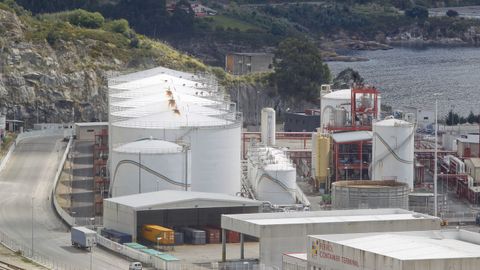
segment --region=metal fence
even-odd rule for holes
[[[20,243],[11,238],[6,234],[0,231],[0,243],[17,254],[22,256],[32,261],[49,269],[56,270],[85,270],[85,269],[77,267],[67,264],[61,263],[57,261],[52,257],[41,254],[37,252],[32,252],[31,247]]]

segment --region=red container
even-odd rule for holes
[[[217,244],[220,243],[220,230],[216,228],[210,227],[206,226],[208,227],[202,227],[202,230],[204,230],[206,234],[206,239],[207,243],[213,244]]]
[[[226,237],[227,243],[239,243],[240,241],[240,234],[238,232],[230,231],[226,231]]]

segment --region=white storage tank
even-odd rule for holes
[[[269,146],[273,146],[275,145],[276,135],[276,114],[274,109],[272,108],[263,108],[261,112],[261,140],[264,145]]]
[[[296,188],[296,169],[290,164],[269,164],[264,167],[264,174],[258,179],[257,188],[257,195],[259,200],[272,202],[279,205],[289,205],[295,203],[295,197],[294,193]]]
[[[183,146],[170,142],[151,138],[137,141],[118,146],[114,148],[110,155],[112,167],[111,174],[111,193],[113,197],[162,190],[186,190],[190,184],[190,176],[189,172],[190,156],[189,152]]]
[[[408,184],[409,188],[413,189],[414,173],[414,125],[405,121],[391,118],[374,123],[373,128],[373,145],[372,180],[394,180]]]
[[[163,113],[137,118],[111,124],[110,141],[113,145],[134,141],[139,139],[152,137],[158,139],[176,142],[182,142],[190,147],[192,161],[191,168],[192,180],[191,191],[198,191],[223,193],[234,195],[240,191],[240,184],[241,126],[239,120],[233,121],[203,115],[194,113],[178,115],[170,111]]]
[[[329,125],[334,125],[335,119],[335,114],[336,110],[344,108],[345,110],[350,111],[351,109],[351,89],[343,89],[341,90],[337,90],[326,94],[321,97],[321,120],[320,127],[326,127]]]
[[[321,114],[320,127],[324,128],[330,125],[335,125],[339,120],[341,124],[347,122],[342,119],[344,115],[350,122],[351,114],[351,106],[352,90],[350,89],[335,90],[337,91],[328,92],[321,97]],[[381,117],[380,116],[381,97],[380,94],[377,98],[377,105],[378,111],[377,118]],[[363,101],[368,105],[369,100],[362,95],[357,95],[357,101]],[[344,112],[339,111],[343,110]]]

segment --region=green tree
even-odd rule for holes
[[[306,99],[313,100],[317,97],[320,85],[324,83],[329,83],[331,79],[330,71],[327,65],[323,63],[319,49],[311,41],[304,39],[288,38],[280,43],[275,53],[275,58],[274,62],[275,72],[272,77],[277,87],[279,93],[283,95]]]
[[[358,72],[351,68],[347,68],[339,73],[335,79],[333,81],[333,87],[338,89],[341,88],[348,88],[352,86],[352,84],[363,84],[364,80]]]
[[[459,13],[457,11],[450,9],[446,12],[446,15],[449,17],[455,17],[459,16]]]
[[[428,18],[429,14],[428,9],[422,6],[418,6],[418,5],[410,9],[408,9],[405,11],[405,15],[412,18],[415,18],[421,21],[425,21]]]
[[[98,28],[102,26],[104,24],[105,20],[103,16],[98,12],[89,12],[81,9],[77,9],[70,12],[69,11],[68,20],[72,25],[89,28]]]
[[[474,115],[473,111],[470,111],[470,112],[466,119],[468,123],[472,124],[478,121],[475,120],[477,120],[475,115]]]

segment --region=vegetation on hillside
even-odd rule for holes
[[[321,84],[329,83],[331,79],[330,71],[327,65],[322,62],[320,50],[313,43],[307,40],[288,38],[280,43],[275,53],[275,62],[274,60],[275,71],[271,77],[277,88],[279,93],[286,96],[301,97],[304,99],[314,101],[318,94]]]
[[[117,20],[105,19],[99,12],[90,12],[78,9],[56,13],[31,16],[30,12],[26,11],[10,0],[0,0],[0,9],[15,12],[25,26],[25,38],[31,42],[41,44],[46,42],[54,49],[60,48],[69,42],[75,44],[80,42],[89,44],[87,50],[92,59],[101,58],[117,59],[133,67],[144,61],[176,69],[194,71],[204,71],[208,68],[196,59],[180,53],[164,43],[151,40],[130,28],[128,21],[121,19]],[[84,65],[88,65],[88,59],[85,59]],[[104,66],[103,68],[108,69],[113,67]]]

